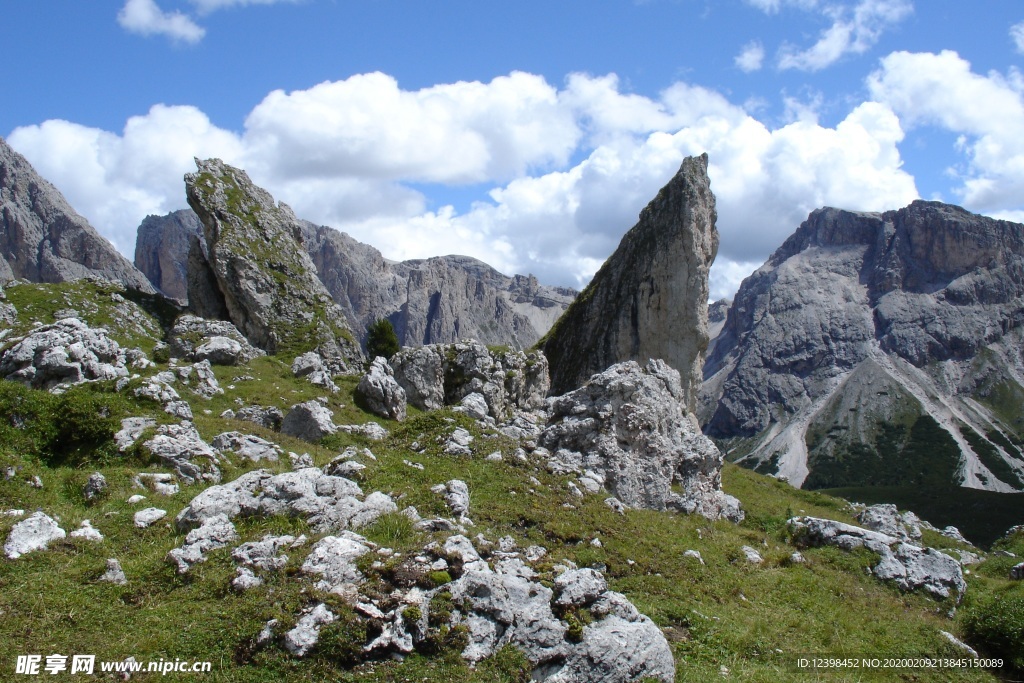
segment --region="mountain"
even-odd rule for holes
[[[685,159],[676,175],[641,212],[638,223],[625,234],[619,246],[539,345],[550,361],[552,393],[562,393],[578,387],[592,375],[619,361],[662,359],[682,375],[684,402],[690,412],[694,411],[708,339],[708,272],[718,249],[715,201],[707,174],[707,155]]]
[[[541,285],[533,275],[508,277],[475,258],[454,255],[399,262],[389,261],[375,248],[354,239],[342,231],[300,220],[303,247],[312,259],[318,275],[363,342],[369,324],[384,317],[391,322],[402,345],[412,346],[453,342],[463,338],[473,338],[484,343],[522,349],[530,347],[545,333],[577,294],[573,289]],[[161,216],[148,216],[139,227],[135,263],[163,293],[174,298],[187,298],[185,276],[190,236],[194,233],[199,220],[190,209]]]
[[[130,289],[150,293],[154,291],[148,280],[81,216],[75,212],[56,188],[38,174],[24,157],[14,150],[0,137],[0,284],[17,278],[36,282],[60,283],[89,277],[96,277],[121,283]]]
[[[1024,356],[1024,225],[984,217],[940,202],[916,201],[903,209],[881,213],[852,212],[832,208],[816,209],[789,239],[740,287],[706,365],[699,414],[706,432],[730,450],[729,458],[759,471],[782,475],[794,485],[815,488],[896,486],[937,489],[953,485],[999,492],[1024,490]]]

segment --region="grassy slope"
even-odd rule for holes
[[[370,447],[379,460],[369,462],[361,484],[364,491],[385,490],[427,516],[446,514],[442,502],[429,486],[457,477],[470,484],[474,530],[493,540],[512,534],[522,546],[537,543],[549,548],[551,561],[567,558],[581,565],[604,565],[610,583],[665,629],[677,658],[677,681],[719,680],[723,665],[733,681],[813,680],[790,666],[796,654],[960,655],[937,634],[940,629],[962,633],[962,616],[948,618],[952,602],[905,594],[866,575],[873,556],[827,549],[806,549],[807,564],[791,566],[784,522],[792,514],[818,515],[851,522],[845,501],[791,487],[729,464],[724,473],[724,488],[742,500],[749,517],[740,525],[649,511],[632,511],[621,517],[603,504],[604,494],[575,499],[565,480],[535,466],[484,460],[494,449],[510,456],[514,443],[483,434],[464,417],[444,411],[413,415],[380,444],[346,436],[333,437],[328,445],[310,445],[217,415],[240,398],[245,402],[286,407],[319,392],[292,377],[281,360],[257,359],[249,368],[216,368],[226,394],[207,402],[188,393],[201,432],[207,440],[221,431],[239,429],[275,440],[287,450],[310,453],[321,466],[348,444]],[[140,531],[131,524],[133,511],[151,504],[167,510],[169,521],[203,488],[197,484],[168,499],[151,493],[141,506],[128,506],[132,474],[147,465],[132,461],[101,466],[112,488],[104,499],[87,506],[79,491],[93,468],[47,467],[35,453],[0,450],[3,466],[18,466],[17,478],[0,482],[0,508],[44,509],[71,532],[86,517],[108,537],[101,544],[69,539],[15,561],[0,559],[0,679],[12,678],[15,654],[95,654],[101,660],[176,658],[213,661],[214,672],[202,680],[245,681],[527,681],[522,659],[509,650],[474,671],[465,666],[454,651],[351,666],[351,653],[362,635],[355,620],[326,630],[320,651],[298,662],[276,645],[260,649],[252,641],[269,618],[292,624],[301,608],[326,598],[295,573],[309,548],[292,551],[290,564],[261,587],[238,595],[227,586],[235,571],[227,548],[211,552],[209,561],[180,578],[162,558],[184,538],[167,522]],[[994,558],[969,577],[968,606],[1014,589],[1004,580],[1007,558]],[[994,680],[988,672],[859,672],[829,675],[825,680]],[[474,458],[444,456],[436,439],[458,423],[476,433]],[[243,541],[260,539],[267,532],[309,533],[302,520],[276,519],[237,522]],[[421,547],[431,538],[406,530],[396,534],[381,525],[364,533],[405,553]],[[330,400],[337,424],[370,420],[351,401],[352,379]],[[107,557],[119,557],[130,581],[124,588],[97,582]],[[766,561],[758,567],[742,561],[741,545],[758,547]],[[0,539],[17,520],[0,516]],[[699,550],[706,564],[682,556],[686,549]],[[42,489],[31,488],[25,480],[36,474],[45,482]],[[227,481],[251,466],[225,468]],[[413,440],[429,446],[423,455],[410,450]],[[403,459],[424,464],[422,471],[406,466]],[[932,535],[930,543],[952,545],[948,540]],[[154,674],[132,680],[158,680]]]

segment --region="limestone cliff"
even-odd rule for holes
[[[215,302],[219,293],[230,319],[252,344],[271,353],[299,354],[313,349],[326,359],[345,365],[361,359],[359,347],[341,312],[317,277],[315,267],[301,244],[301,226],[291,209],[284,204],[276,205],[269,193],[253,184],[245,173],[216,159],[197,161],[198,173],[185,175],[187,200],[202,222],[207,251],[207,262],[217,289],[196,298]],[[201,266],[201,254],[189,260]],[[202,270],[206,281],[210,280],[208,271]]]
[[[995,220],[938,202],[917,201],[898,211],[863,213],[828,208],[816,210],[766,263],[742,284],[707,363],[699,413],[709,434],[730,444],[733,459],[811,487],[957,484],[996,491],[1024,489],[1024,458],[1020,446],[1024,433],[1019,410],[1024,404],[1024,359],[1019,352],[1024,335],[1024,225]]]
[[[587,287],[539,345],[550,361],[553,394],[565,393],[582,385],[591,375],[624,360],[662,359],[681,373],[684,404],[693,413],[700,384],[705,351],[708,344],[708,272],[718,250],[715,201],[707,174],[707,154],[685,159],[676,175],[641,212],[638,223],[630,230]]]
[[[148,215],[138,227],[135,251],[135,266],[147,277],[154,287],[167,296],[183,302],[187,300],[187,256],[191,237],[202,235],[202,225],[195,213],[188,209],[176,211],[165,216]]]
[[[88,277],[96,277],[121,283],[131,289],[152,293],[153,289],[147,279],[81,216],[75,212],[58,190],[38,174],[24,157],[13,150],[0,137],[0,284],[18,278],[36,282],[65,282]]]

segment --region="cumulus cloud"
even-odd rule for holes
[[[765,55],[764,46],[758,41],[752,41],[744,46],[739,54],[734,58],[734,62],[739,69],[747,74],[761,69]]]
[[[678,82],[652,99],[623,91],[616,76],[571,75],[561,89],[532,74],[515,73],[484,83],[454,83],[406,92],[385,74],[367,74],[290,93],[272,92],[251,111],[240,134],[218,128],[196,108],[160,106],[129,120],[119,134],[57,120],[14,130],[8,141],[66,194],[70,202],[125,253],[131,255],[137,224],[146,215],[185,207],[182,175],[193,169],[192,157],[218,156],[249,171],[251,177],[307,219],[340,228],[397,260],[458,252],[480,258],[505,272],[534,273],[545,283],[581,286],[590,278],[687,155],[709,152],[712,187],[717,197],[721,246],[712,277],[712,296],[729,296],[743,275],[765,259],[815,207],[829,205],[875,211],[904,205],[917,196],[913,180],[902,168],[898,147],[904,131],[889,105],[871,102],[858,105],[834,128],[806,118],[772,129],[713,90]],[[468,181],[491,189],[466,209],[430,205],[423,193]]]
[[[202,39],[206,31],[186,15],[180,12],[163,12],[154,0],[127,0],[117,16],[118,23],[129,32],[145,35],[164,35],[176,41],[196,43]]]
[[[778,54],[778,68],[783,69],[795,69],[807,71],[816,71],[826,68],[848,54],[862,54],[876,44],[882,33],[901,21],[913,12],[912,0],[857,0],[853,2],[832,2],[813,0],[745,0],[748,4],[768,14],[775,14],[784,6],[806,11],[818,12],[830,22],[830,26],[822,31],[818,39],[812,46],[803,49],[790,44],[783,45]],[[740,60],[745,52],[735,59],[738,66],[742,67]]]
[[[1024,101],[1019,84],[1019,74],[1013,72],[1007,77],[996,72],[980,75],[973,72],[970,63],[951,50],[939,54],[896,52],[883,59],[880,68],[868,78],[868,87],[873,97],[891,107],[907,125],[934,125],[959,135],[956,146],[967,157],[966,169],[950,169],[950,173],[963,183],[956,191],[966,205],[979,211],[1018,210],[1024,195]]]

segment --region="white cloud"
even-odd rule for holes
[[[749,73],[760,70],[762,67],[765,54],[763,45],[758,41],[752,41],[744,46],[739,54],[734,58],[734,62],[739,69],[745,73]]]
[[[165,35],[174,40],[190,43],[196,43],[202,39],[206,31],[181,12],[163,12],[154,0],[127,0],[117,16],[118,23],[129,32],[145,35]]]
[[[721,246],[712,279],[713,296],[727,296],[746,270],[766,259],[814,208],[825,205],[876,211],[904,205],[917,196],[913,179],[903,171],[897,145],[904,135],[897,117],[887,105],[864,102],[833,128],[807,118],[773,130],[715,91],[679,82],[652,99],[622,91],[616,76],[571,75],[561,90],[535,75],[515,73],[484,83],[444,84],[416,91],[402,91],[389,75],[368,74],[291,93],[273,92],[251,111],[241,135],[218,128],[197,108],[158,105],[114,133],[57,120],[15,130],[8,141],[64,192],[71,203],[125,253],[131,255],[136,227],[145,215],[185,207],[182,175],[193,169],[192,157],[218,156],[249,171],[252,178],[309,220],[338,227],[398,260],[458,252],[483,259],[505,272],[534,272],[543,282],[579,286],[587,281],[635,222],[640,210],[674,174],[684,156],[709,152],[712,187],[718,199]],[[479,182],[493,189],[462,213],[449,206],[427,209],[429,185]]]
[[[935,125],[959,135],[956,147],[967,156],[967,169],[952,172],[963,183],[956,191],[968,207],[979,211],[1018,210],[1024,195],[1024,100],[1019,85],[1019,75],[1012,71],[1008,78],[993,71],[985,76],[973,73],[968,62],[952,51],[944,51],[938,54],[897,52],[882,59],[881,68],[868,78],[868,87],[873,97],[888,104],[907,125]]]
[[[1021,53],[1024,53],[1024,22],[1019,23],[1011,26],[1009,33],[1014,43],[1016,50]]]
[[[831,25],[822,32],[815,44],[808,48],[801,49],[789,44],[784,45],[779,52],[778,65],[780,69],[797,69],[807,71],[818,71],[831,65],[847,54],[862,54],[876,44],[883,32],[901,21],[913,12],[912,0],[858,0],[854,3],[820,3],[803,0],[759,0],[755,2],[747,1],[765,11],[777,11],[782,3],[806,10],[818,10],[831,21]]]
[[[322,83],[304,91],[270,93],[246,118],[246,140],[254,157],[270,173],[281,176],[350,177],[427,182],[466,183],[515,177],[534,167],[564,164],[581,134],[569,110],[559,104],[557,91],[541,77],[516,71],[487,83],[467,82],[439,85],[415,91],[403,91],[393,77],[380,73],[357,75],[343,81]]]

